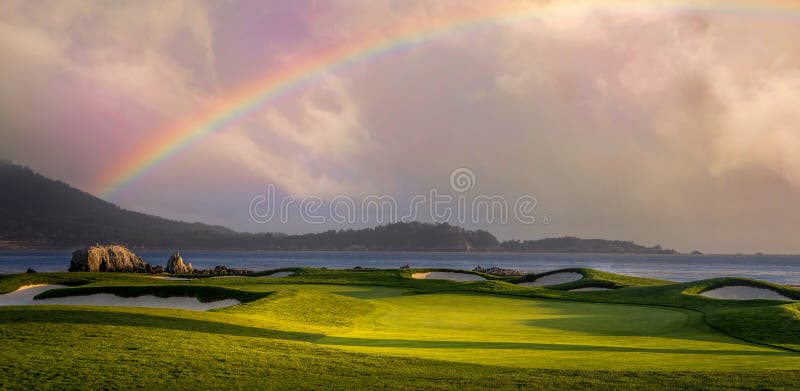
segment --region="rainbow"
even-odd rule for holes
[[[521,3],[499,6],[494,3],[458,13],[451,13],[423,21],[407,21],[396,26],[387,33],[318,53],[281,70],[270,73],[264,77],[226,94],[217,100],[214,106],[188,118],[183,119],[158,132],[156,136],[140,145],[118,161],[113,163],[96,179],[95,192],[108,199],[147,172],[206,137],[225,128],[230,124],[287,94],[320,80],[328,74],[342,71],[351,66],[426,43],[452,34],[465,32],[492,25],[520,23],[534,18],[565,17],[591,11],[614,13],[633,13],[670,11],[685,12],[720,12],[728,14],[761,15],[780,17],[800,14],[800,5],[793,1],[664,1],[654,4],[644,5],[636,1],[576,0],[568,4],[540,6]]]

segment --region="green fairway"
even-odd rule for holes
[[[800,354],[792,349],[800,345],[798,305],[763,300],[738,302],[709,299],[693,294],[719,281],[680,284],[584,271],[589,283],[628,286],[615,291],[571,292],[555,289],[521,287],[501,280],[472,283],[409,279],[409,271],[334,271],[298,268],[298,275],[285,278],[246,277],[175,282],[122,274],[59,274],[19,275],[0,278],[0,291],[7,292],[29,283],[73,283],[85,286],[46,293],[41,296],[60,296],[103,292],[126,296],[145,294],[195,296],[205,300],[237,298],[245,304],[206,312],[167,309],[67,306],[0,307],[0,388],[125,388],[133,383],[142,387],[198,388],[493,388],[675,387],[684,388],[796,388],[800,383]],[[797,291],[783,290],[789,296]]]
[[[459,294],[432,294],[383,300],[376,315],[363,320],[356,329],[316,341],[357,351],[409,355],[466,362],[537,368],[572,369],[701,370],[792,369],[800,368],[800,355],[747,344],[714,331],[704,324],[699,313],[691,311],[639,306],[599,304],[493,297]]]

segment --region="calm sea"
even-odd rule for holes
[[[429,253],[407,252],[282,252],[260,251],[186,251],[181,253],[185,260],[200,268],[213,268],[216,264],[256,271],[294,266],[305,266],[335,268],[352,268],[357,266],[376,268],[396,268],[406,264],[412,267],[438,267],[460,269],[470,269],[479,265],[486,267],[493,266],[518,269],[527,272],[540,272],[569,267],[586,267],[610,272],[678,281],[688,281],[725,276],[749,277],[782,284],[800,285],[800,256],[764,255],[651,255],[516,253]],[[28,267],[38,271],[67,271],[72,252],[66,251],[27,251],[0,251],[0,274],[25,272]],[[171,252],[138,250],[137,254],[151,264],[165,264]]]

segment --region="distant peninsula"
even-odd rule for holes
[[[296,251],[448,251],[519,252],[612,253],[672,254],[677,252],[657,246],[647,247],[628,241],[566,237],[526,240],[499,241],[495,236],[485,230],[469,230],[444,223],[399,222],[372,228],[340,230],[294,235],[275,233],[242,233],[220,226],[177,221],[123,209],[62,182],[53,180],[24,167],[8,162],[0,162],[0,217],[0,249],[42,248],[75,248],[97,243],[117,243],[136,248],[191,249],[218,249]]]

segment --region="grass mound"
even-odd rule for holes
[[[278,273],[295,273],[291,275],[293,276],[302,273],[304,269],[302,268],[278,268],[280,269],[275,269],[258,272],[248,274],[247,276],[256,277],[260,277],[269,276]]]
[[[222,311],[271,319],[280,323],[292,323],[311,326],[319,326],[340,327],[353,325],[360,317],[370,313],[375,309],[374,305],[368,301],[331,293],[312,290],[286,290],[275,292],[266,298],[239,307],[226,309]]]
[[[784,305],[721,310],[712,312],[706,315],[706,321],[713,326],[721,331],[750,341],[772,345],[793,350],[800,351],[800,304],[786,304]]]
[[[95,279],[85,275],[84,273],[31,273],[29,274],[23,274],[9,275],[0,277],[0,294],[10,293],[18,289],[23,286],[44,284],[51,285],[56,285],[77,286],[89,284],[96,281]]]

